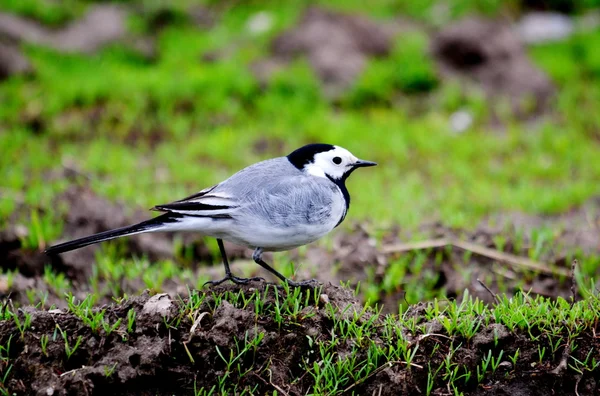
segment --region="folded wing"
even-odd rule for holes
[[[238,206],[233,198],[226,194],[213,192],[218,185],[199,192],[184,199],[170,203],[155,206],[152,210],[177,213],[192,216],[221,218],[231,218],[231,211],[235,210]]]

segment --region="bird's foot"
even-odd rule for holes
[[[315,279],[311,279],[303,281],[298,281],[298,282],[288,279],[286,280],[288,284],[289,285],[293,287],[298,287],[309,288],[313,289],[319,286],[320,282],[319,281]]]
[[[253,281],[260,281],[264,283],[265,279],[260,277],[246,278],[241,278],[231,275],[229,275],[222,279],[214,281],[208,281],[204,283],[203,288],[207,285],[216,286],[221,284],[229,280],[235,284],[242,285],[246,285]]]

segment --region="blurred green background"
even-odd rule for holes
[[[11,31],[5,19],[0,41],[24,58],[23,68],[4,67],[0,87],[0,229],[20,224],[29,229],[26,246],[33,249],[64,237],[62,224],[70,205],[59,197],[75,184],[83,184],[103,198],[125,204],[125,213],[181,198],[220,181],[241,168],[262,159],[283,155],[308,142],[325,142],[343,146],[359,157],[379,162],[379,167],[356,173],[347,181],[353,204],[340,233],[351,233],[357,223],[364,225],[379,245],[391,231],[400,229],[406,240],[422,238],[421,226],[437,222],[445,227],[472,232],[491,216],[522,212],[540,219],[570,213],[600,193],[600,65],[597,1],[378,1],[289,2],[181,1],[166,2],[146,0],[93,3],[80,1],[1,0],[1,13],[27,21],[24,33]],[[514,97],[510,83],[519,88],[520,82],[493,83],[501,57],[469,60],[476,48],[444,47],[444,31],[474,17],[502,26],[480,44],[485,54],[496,54],[493,44],[500,33],[509,35],[506,56],[547,78],[546,91],[523,92]],[[112,8],[112,22],[123,19],[111,38],[93,48],[86,47],[84,30],[72,27],[98,6]],[[559,12],[567,29],[550,40],[542,39],[520,46],[525,18],[533,12]],[[597,274],[599,245],[584,255],[585,275]],[[560,242],[560,233],[555,228],[542,243],[549,248]],[[354,62],[358,71],[348,77],[336,68]],[[391,290],[407,283],[403,274],[396,274]],[[318,32],[331,24],[331,43]],[[513,243],[513,253],[523,254],[528,248]],[[405,255],[406,266],[414,268],[416,257]],[[541,32],[551,31],[551,22],[543,22]],[[534,238],[529,240],[529,249],[536,249]],[[90,41],[103,35],[94,31]],[[66,170],[78,176],[65,177]]]

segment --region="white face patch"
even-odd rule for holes
[[[334,146],[334,149],[326,152],[317,153],[314,157],[312,163],[307,164],[304,168],[306,172],[314,176],[321,177],[326,177],[328,176],[334,179],[341,179],[345,173],[351,170],[353,165],[359,160],[347,150],[338,146]]]

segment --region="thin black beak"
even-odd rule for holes
[[[353,165],[354,168],[363,167],[368,167],[377,165],[377,163],[375,162],[363,160],[357,160]]]

